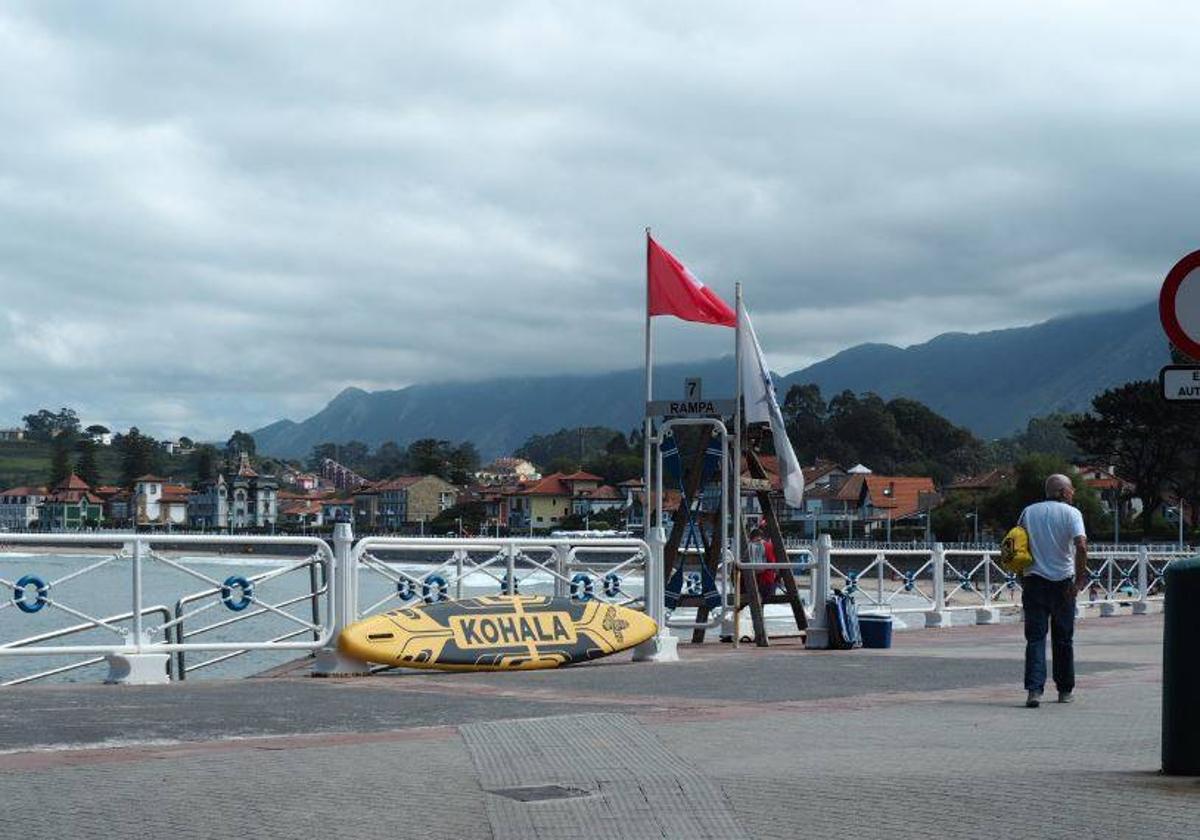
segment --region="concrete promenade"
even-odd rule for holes
[[[891,651],[810,652],[786,642],[766,650],[714,644],[681,648],[681,663],[653,665],[613,660],[561,671],[518,674],[392,673],[369,678],[326,680],[289,676],[154,687],[26,686],[0,691],[0,837],[327,838],[844,838],[1194,838],[1200,835],[1200,780],[1159,776],[1162,616],[1091,618],[1077,625],[1078,701],[1023,709],[1021,627],[1004,625],[900,633]]]

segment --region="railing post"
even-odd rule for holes
[[[554,547],[555,557],[556,577],[554,581],[554,593],[556,597],[566,597],[570,595],[568,567],[570,547],[566,545],[557,545]]]
[[[812,613],[809,619],[806,635],[806,647],[813,649],[827,649],[829,645],[829,631],[825,608],[826,602],[830,595],[830,574],[832,539],[829,534],[822,534],[817,541],[815,561],[810,575],[811,589],[811,603]]]
[[[664,550],[666,542],[665,528],[660,527],[647,527],[646,532],[649,555],[646,559],[643,575],[643,597],[647,615],[655,622],[658,628],[657,634],[634,649],[633,661],[671,662],[678,661],[677,645],[679,641],[666,626],[664,591]]]
[[[932,548],[933,596],[934,608],[925,613],[925,627],[930,628],[938,628],[950,626],[950,613],[946,610],[945,597],[945,550],[942,542],[936,542]]]
[[[1149,552],[1147,546],[1143,544],[1138,546],[1137,575],[1138,598],[1131,608],[1134,615],[1143,615],[1149,613],[1148,590],[1149,583],[1148,576]]]
[[[517,584],[515,574],[515,569],[516,547],[514,542],[510,541],[506,544],[505,553],[506,572],[503,590],[503,594],[510,596],[516,594]]]
[[[346,657],[337,650],[338,637],[343,629],[357,620],[357,594],[358,570],[354,561],[352,548],[354,540],[351,523],[339,522],[334,525],[333,542],[334,566],[330,581],[334,614],[328,618],[332,623],[334,631],[329,646],[318,652],[312,674],[319,676],[349,676],[369,673],[369,667],[363,662]]]
[[[976,625],[996,624],[999,618],[999,613],[992,603],[991,575],[990,571],[992,563],[991,555],[985,552],[982,555],[984,574],[984,601],[982,606],[976,610]]]
[[[106,655],[109,670],[104,682],[111,684],[160,684],[168,682],[167,663],[169,656],[165,653],[146,652],[146,647],[155,648],[144,636],[144,623],[142,613],[142,563],[146,542],[136,538],[127,544],[131,555],[132,597],[132,622],[131,637],[127,637],[125,646]]]

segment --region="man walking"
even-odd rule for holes
[[[1019,517],[1019,524],[1028,531],[1030,548],[1034,561],[1022,580],[1022,601],[1026,642],[1024,684],[1027,694],[1026,707],[1039,707],[1046,680],[1046,660],[1045,641],[1048,629],[1051,635],[1053,676],[1060,703],[1071,703],[1074,685],[1073,636],[1077,592],[1088,581],[1086,537],[1082,515],[1071,503],[1074,497],[1074,487],[1069,477],[1056,473],[1047,478],[1045,484],[1046,500],[1026,507]]]

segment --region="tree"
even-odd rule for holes
[[[337,444],[330,442],[326,442],[314,446],[306,464],[308,469],[314,471],[319,470],[324,460],[336,460],[337,452]]]
[[[84,431],[89,437],[94,438],[111,433],[110,429],[104,425],[96,424],[91,424]]]
[[[393,441],[387,441],[379,446],[376,451],[371,457],[369,468],[370,475],[377,478],[386,478],[407,472],[405,450]]]
[[[462,531],[466,534],[480,534],[484,527],[486,519],[486,508],[482,502],[467,502],[449,508],[440,512],[430,523],[431,533],[445,533],[457,531],[461,520]]]
[[[100,484],[100,474],[96,458],[96,445],[90,437],[82,437],[76,445],[79,457],[75,467],[76,474],[86,483],[93,488]]]
[[[892,473],[905,454],[905,447],[900,430],[886,403],[876,394],[868,392],[859,397],[847,390],[830,400],[828,427],[832,437],[835,459],[845,463],[861,462],[869,465],[877,472]]]
[[[347,467],[357,469],[367,462],[370,452],[368,445],[360,441],[352,440],[337,447],[337,456],[335,460]]]
[[[1069,436],[1084,453],[1114,467],[1117,474],[1134,485],[1136,493],[1143,501],[1143,521],[1149,524],[1162,502],[1163,493],[1172,488],[1179,474],[1179,462],[1190,444],[1180,433],[1185,424],[1181,422],[1179,407],[1162,401],[1157,382],[1142,380],[1107,390],[1093,399],[1092,411],[1065,423]]]
[[[78,432],[81,424],[76,413],[73,409],[64,407],[57,412],[52,412],[46,409],[41,409],[35,414],[26,415],[22,418],[29,439],[45,442],[49,441],[65,433],[69,439],[74,437]]]
[[[71,465],[69,456],[68,445],[65,435],[60,435],[53,440],[53,451],[49,481],[49,487],[55,488],[68,478],[71,472]]]
[[[799,460],[804,463],[811,463],[826,453],[826,424],[828,417],[828,407],[820,392],[819,386],[812,384],[790,386],[781,409],[784,416],[789,437]]]
[[[514,453],[517,457],[524,458],[541,467],[544,472],[549,472],[549,464],[556,459],[570,459],[577,465],[605,452],[608,445],[619,432],[611,428],[599,426],[563,428],[548,435],[532,435]],[[641,440],[639,431],[638,445],[640,448]]]
[[[467,484],[472,481],[474,472],[478,470],[480,458],[477,450],[473,443],[468,441],[460,443],[449,451],[447,459],[448,480],[456,484]]]
[[[195,444],[193,440],[189,437],[185,436],[180,436],[178,440],[179,445],[181,448],[188,449],[194,448]]]
[[[624,455],[629,453],[630,449],[629,444],[625,436],[618,431],[605,446],[605,452],[609,455]]]
[[[212,481],[216,477],[215,466],[217,453],[214,447],[210,445],[201,445],[194,453],[194,459],[197,481],[201,483]]]
[[[226,454],[231,458],[235,459],[244,454],[252,458],[256,453],[256,443],[252,435],[241,430],[236,430],[226,444]]]
[[[1090,532],[1103,524],[1098,496],[1094,490],[1088,486],[1079,473],[1065,460],[1057,456],[1038,453],[1028,456],[1015,464],[1013,483],[993,491],[979,501],[978,508],[982,522],[1003,533],[1016,524],[1021,511],[1028,505],[1045,499],[1044,483],[1048,476],[1055,473],[1068,475],[1075,489],[1074,505],[1083,513],[1086,526]]]
[[[121,436],[119,443],[114,438],[114,446],[119,448],[121,459],[121,478],[123,486],[132,486],[138,477],[157,471],[161,462],[162,450],[154,438],[140,433],[137,427],[131,427],[127,434]]]
[[[416,440],[408,446],[406,453],[406,466],[413,474],[426,475],[437,475],[448,479],[447,452],[449,445],[447,441],[430,438]]]

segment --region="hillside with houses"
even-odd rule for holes
[[[543,534],[558,530],[601,529],[640,532],[649,511],[642,475],[640,432],[590,426],[532,435],[513,453],[481,464],[474,444],[427,438],[402,447],[388,441],[373,449],[358,441],[317,444],[305,461],[260,455],[252,435],[237,430],[223,445],[181,439],[159,441],[134,429],[114,433],[99,425],[83,428],[72,410],[64,409],[26,416],[26,426],[0,432],[0,475],[19,476],[0,490],[0,531],[75,531],[104,528],[260,533],[329,531],[335,522],[352,522],[359,533],[410,534]],[[1100,537],[1138,539],[1194,527],[1193,499],[1200,497],[1194,454],[1200,451],[1189,413],[1165,409],[1153,398],[1153,382],[1135,382],[1105,392],[1094,401],[1095,415],[1052,415],[1031,421],[1021,435],[985,443],[917,401],[845,392],[826,401],[816,385],[792,386],[784,401],[784,416],[804,467],[805,491],[801,506],[785,505],[777,462],[767,446],[757,454],[767,478],[744,479],[747,487],[764,481],[787,534],[808,539],[825,532],[842,539],[995,541],[1015,520],[1022,506],[1041,497],[1040,481],[1052,471],[1072,474],[1089,532]],[[1149,465],[1137,446],[1139,431],[1156,422],[1156,439],[1176,442]],[[667,483],[663,515],[676,517],[682,496],[674,479]],[[720,504],[711,488],[702,495],[702,513],[716,511]],[[756,507],[747,493],[750,516]]]

